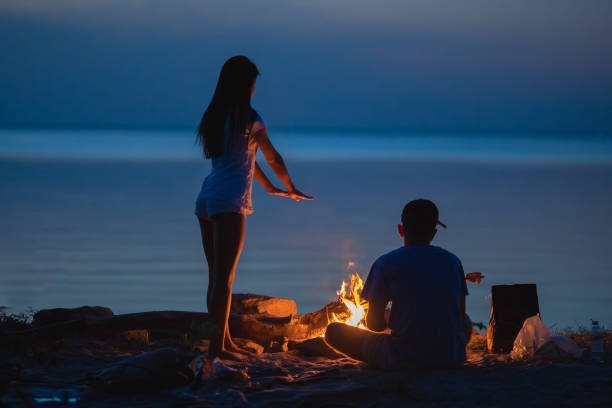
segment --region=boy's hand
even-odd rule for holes
[[[470,282],[472,282],[480,284],[482,279],[485,277],[482,273],[478,272],[472,272],[474,273],[469,273],[465,275],[465,279]]]

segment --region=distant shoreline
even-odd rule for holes
[[[418,162],[453,162],[504,164],[612,164],[612,136],[560,136],[555,138],[545,135],[487,135],[479,133],[440,133],[434,134],[370,132],[318,132],[270,130],[270,134],[280,152],[290,160],[396,160]],[[181,161],[201,159],[200,146],[196,146],[194,133],[180,130],[67,130],[51,129],[23,130],[0,130],[0,158],[13,157],[44,158],[117,159]]]

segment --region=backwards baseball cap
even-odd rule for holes
[[[445,224],[438,219],[439,215],[438,209],[432,201],[423,199],[417,199],[406,204],[402,212],[401,219],[404,228],[419,232],[424,232],[434,229],[438,225],[447,228]]]

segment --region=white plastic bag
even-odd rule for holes
[[[513,348],[510,354],[512,359],[521,359],[533,357],[536,350],[547,342],[550,336],[550,331],[542,322],[539,313],[537,315],[527,318],[524,322],[522,327],[514,341]]]
[[[565,336],[550,336],[547,340],[547,342],[536,350],[536,355],[540,357],[547,358],[552,360],[570,358],[580,359],[584,351],[570,338]]]

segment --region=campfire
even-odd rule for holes
[[[357,272],[351,274],[350,279],[350,283],[347,290],[347,283],[343,281],[339,291],[336,292],[340,301],[347,307],[348,313],[342,315],[341,317],[335,313],[332,313],[332,318],[334,321],[344,323],[348,325],[364,329],[366,328],[365,322],[368,306],[368,302],[360,297],[361,292],[363,288],[363,281]],[[348,262],[347,267],[347,271],[351,271],[355,266],[354,262]]]

